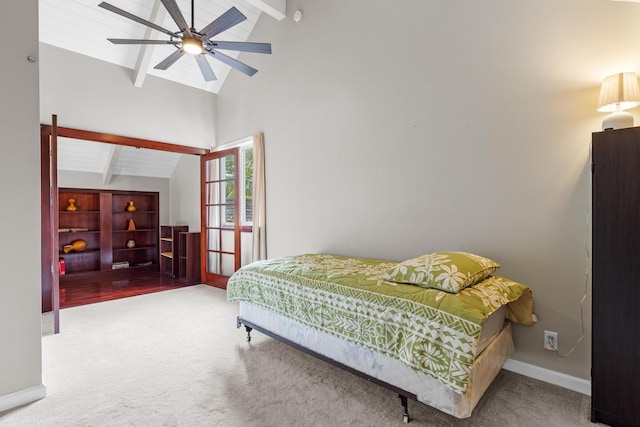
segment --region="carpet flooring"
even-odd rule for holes
[[[253,332],[251,344],[246,342],[244,329],[235,329],[236,304],[227,302],[224,290],[199,285],[61,310],[61,334],[43,336],[43,371],[47,392],[47,398],[0,414],[0,426],[353,426],[403,426],[401,404],[396,394],[278,342],[257,332]],[[498,376],[476,408],[471,418],[459,420],[417,402],[409,401],[410,426],[589,426],[589,397],[503,370]]]

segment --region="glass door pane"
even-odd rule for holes
[[[238,173],[238,148],[202,155],[201,171],[202,177],[202,228],[204,237],[202,248],[202,276],[205,283],[221,287],[226,287],[226,279],[240,267],[240,220],[238,216],[239,208],[239,202],[237,191],[239,179]]]

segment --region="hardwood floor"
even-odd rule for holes
[[[146,272],[146,273],[123,278],[121,277],[89,278],[85,280],[60,280],[60,308],[66,308],[138,295],[174,289],[192,285],[181,282],[165,274],[158,272]]]

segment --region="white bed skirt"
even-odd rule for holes
[[[290,341],[389,384],[416,395],[419,401],[458,418],[468,418],[479,400],[514,350],[510,323],[506,322],[502,329],[475,360],[466,393],[462,394],[457,393],[430,376],[416,372],[399,361],[374,351],[345,341],[336,337],[311,328],[250,303],[241,302],[239,312],[240,318]]]

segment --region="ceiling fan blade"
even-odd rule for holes
[[[167,40],[158,40],[136,39],[122,39],[108,38],[107,40],[115,44],[145,44],[149,45],[158,44],[158,45],[165,44],[171,44],[176,45],[180,42],[176,40],[173,41]]]
[[[243,14],[235,7],[232,7],[219,17],[213,21],[201,30],[200,33],[207,38],[210,38],[230,28],[247,19],[247,17]]]
[[[271,54],[271,43],[242,42],[222,41],[215,41],[211,40],[211,47],[215,49],[229,50],[238,51],[258,53]]]
[[[201,71],[205,81],[212,81],[217,80],[217,78],[209,63],[204,55],[196,55],[195,58]]]
[[[179,59],[184,55],[184,51],[182,49],[178,49],[162,61],[155,66],[154,68],[156,69],[165,70],[167,69]]]
[[[98,6],[122,16],[147,26],[158,31],[162,32],[174,37],[179,38],[177,34],[144,19],[138,17],[132,14],[105,2],[101,2]]]
[[[193,37],[193,36],[188,25],[175,1],[176,0],[161,0],[162,4],[163,4],[174,21],[180,29],[182,31],[189,37]]]
[[[205,53],[211,55],[216,59],[245,74],[249,76],[253,76],[258,70],[247,65],[237,60],[218,51],[213,50],[211,51],[205,51]]]

